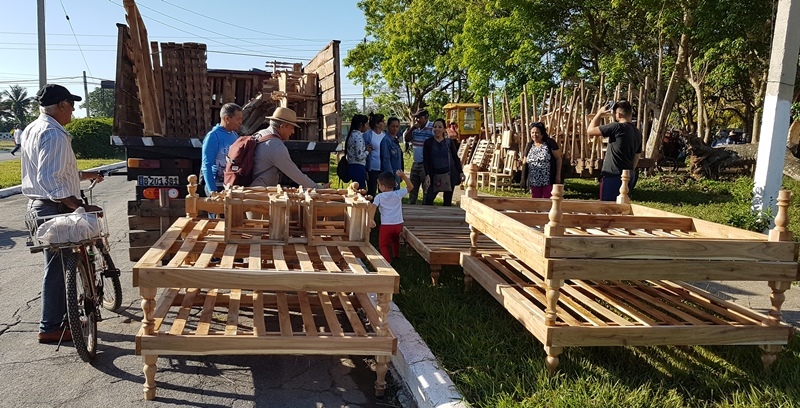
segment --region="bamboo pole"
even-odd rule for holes
[[[649,76],[645,77],[644,102],[643,117],[642,124],[643,146],[646,146],[647,139],[649,135],[649,109],[650,111],[649,97],[650,81]],[[645,149],[643,149],[643,158],[645,155]]]
[[[482,122],[484,130],[484,134],[479,136],[476,142],[476,147],[478,140],[479,142],[483,136],[488,140],[489,136],[488,131],[489,131],[488,118],[489,111],[488,110],[488,100],[485,95],[482,99],[482,103],[483,113]]]
[[[632,84],[630,83],[629,82],[628,87],[627,98],[628,102],[632,104],[633,102],[632,97],[633,93]]]

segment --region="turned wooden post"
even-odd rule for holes
[[[788,223],[788,209],[791,197],[791,191],[783,189],[778,193],[777,205],[778,211],[774,220],[775,226],[769,233],[769,241],[775,242],[786,241],[792,241],[792,233],[787,229]],[[782,316],[781,307],[785,300],[785,291],[791,288],[792,281],[769,281],[768,284],[772,291],[770,295],[771,307],[768,313],[768,317],[762,324],[769,326],[775,326],[780,325],[782,321],[781,316]],[[769,371],[772,365],[775,361],[779,352],[784,348],[780,345],[762,345],[762,361],[765,371]]]
[[[551,198],[552,202],[551,208],[548,215],[549,217],[549,221],[545,228],[545,236],[559,236],[564,235],[564,227],[560,224],[563,214],[561,208],[564,192],[564,184],[556,184],[553,185]]]
[[[197,210],[197,202],[198,198],[197,191],[198,186],[197,183],[198,177],[193,174],[187,177],[188,182],[187,189],[188,193],[185,200],[185,208],[187,217],[195,218],[198,215]]]
[[[157,292],[156,288],[143,288],[140,288],[140,294],[142,298],[141,305],[143,313],[142,326],[142,331],[144,335],[155,335],[154,326],[155,320],[154,315],[154,311],[156,303],[155,298]],[[147,400],[154,400],[156,389],[155,379],[157,355],[143,355],[143,372],[145,376],[145,382],[143,386],[144,398]]]
[[[631,178],[631,170],[623,170],[621,177],[621,184],[618,197],[617,196],[616,203],[619,204],[629,204],[630,202],[629,192],[630,192],[629,186],[629,182]]]
[[[563,347],[551,346],[544,346],[547,355],[545,364],[549,374],[551,375],[554,374],[560,362],[559,357],[563,351]]]
[[[392,295],[391,293],[380,293],[377,295],[378,299],[376,310],[378,314],[379,321],[375,328],[376,334],[381,337],[388,336],[389,332],[388,317]],[[388,368],[388,363],[391,357],[389,356],[376,356],[376,373],[377,377],[375,383],[375,393],[376,397],[383,397],[385,392],[386,386],[385,378]]]
[[[467,197],[473,198],[477,197],[478,193],[477,188],[477,179],[478,167],[475,163],[470,163],[467,167],[468,180],[467,181],[468,187],[465,193]]]

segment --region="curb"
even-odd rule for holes
[[[418,408],[466,408],[471,407],[457,390],[449,375],[439,367],[437,360],[423,340],[404,316],[395,303],[391,302],[388,317],[388,322],[398,340],[398,347],[397,354],[392,357],[393,368],[403,380],[411,393]]]
[[[99,171],[103,170],[110,171],[115,170],[126,167],[126,161],[122,161],[120,162],[111,164],[97,167],[85,170],[90,171]],[[3,189],[0,189],[0,198],[4,198],[21,193],[21,185],[15,186]]]

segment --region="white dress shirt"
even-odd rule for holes
[[[76,198],[80,197],[80,181],[75,154],[71,146],[72,137],[54,118],[42,112],[39,117],[24,130],[20,138],[22,155],[21,165],[22,181],[22,193],[30,199],[43,199],[56,201],[72,196]]]

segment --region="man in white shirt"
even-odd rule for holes
[[[95,172],[80,172],[77,167],[76,158],[71,146],[72,136],[62,127],[71,122],[75,101],[81,101],[81,97],[72,94],[62,86],[54,84],[47,84],[35,94],[41,110],[40,116],[25,129],[20,136],[22,155],[22,192],[29,200],[27,207],[29,214],[41,217],[71,212],[80,207],[88,211],[101,211],[100,207],[85,205],[80,199],[80,179],[97,179],[102,181],[102,176]],[[66,303],[64,274],[60,252],[45,250],[45,271],[42,292],[42,316],[39,328],[38,339],[40,343],[52,343],[62,341],[71,341],[72,337],[67,327],[63,324],[66,313]]]
[[[13,150],[10,152],[13,157],[20,148],[20,138],[22,131],[20,128],[20,125],[16,125],[14,129],[14,133],[13,134],[15,146]]]

